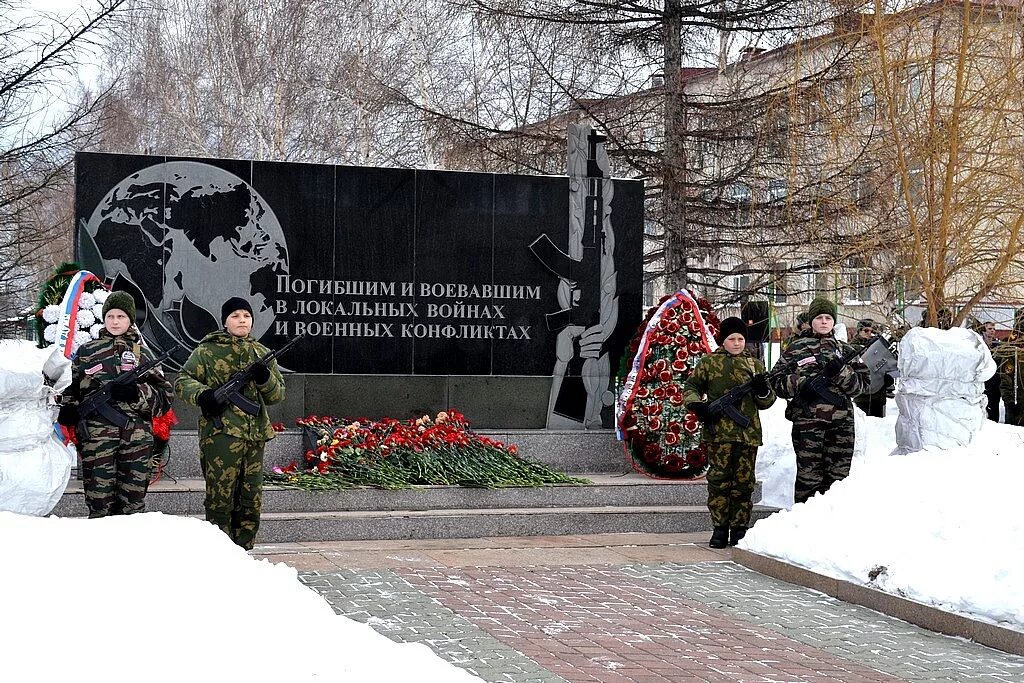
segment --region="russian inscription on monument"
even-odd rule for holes
[[[615,180],[613,196],[597,211],[614,223],[614,239],[590,240],[589,247],[605,250],[605,280],[597,258],[589,262],[572,252],[569,177],[526,176],[227,160],[80,153],[76,157],[76,251],[82,266],[136,296],[143,335],[158,349],[182,342],[181,361],[201,337],[218,326],[220,306],[230,296],[246,296],[255,311],[254,336],[272,348],[301,333],[308,336],[281,360],[289,370],[303,373],[401,375],[553,376],[559,363],[559,339],[578,352],[594,324],[604,330],[598,349],[609,364],[616,364],[641,313],[642,183]],[[580,310],[600,298],[602,288],[614,292],[616,318],[595,320],[596,308]]]

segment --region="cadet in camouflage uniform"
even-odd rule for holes
[[[258,364],[252,370],[252,379],[241,393],[260,407],[259,415],[251,416],[232,404],[217,402],[213,390],[223,384],[233,375],[266,355],[269,350],[249,336],[252,326],[252,308],[244,298],[232,297],[222,306],[222,321],[225,329],[210,333],[197,346],[176,378],[175,391],[180,398],[201,408],[202,415],[199,419],[201,463],[206,483],[206,519],[220,528],[238,545],[248,550],[252,549],[259,526],[263,480],[263,454],[266,441],[275,437],[265,406],[280,402],[285,396],[284,384],[275,360],[268,365]],[[224,427],[217,428],[212,419],[220,415]]]
[[[857,406],[869,416],[876,417],[885,417],[888,390],[893,384],[890,376],[886,375],[885,381],[880,389],[874,393],[867,393],[867,383],[863,392],[854,399]],[[857,322],[857,332],[854,338],[850,343],[851,347],[858,349],[862,349],[880,333],[872,319],[862,319]]]
[[[112,405],[131,420],[125,430],[109,423],[95,412],[86,421],[88,437],[78,434],[85,499],[90,518],[145,512],[145,498],[151,473],[153,441],[151,421],[154,414],[160,415],[169,411],[173,395],[171,384],[157,366],[133,384],[112,387],[111,392]],[[104,326],[98,339],[86,343],[79,348],[72,364],[72,382],[63,395],[57,422],[65,426],[76,426],[79,420],[78,403],[91,392],[124,372],[129,372],[150,359],[150,351],[142,347],[138,333],[133,327],[136,314],[134,300],[128,292],[116,291],[109,294],[102,307]]]
[[[763,363],[744,350],[747,327],[740,318],[730,317],[721,322],[719,336],[720,348],[700,360],[684,386],[684,403],[706,424],[708,417],[708,404],[726,394],[735,387],[754,379],[754,389],[734,405],[738,411],[750,419],[750,425],[744,428],[726,415],[716,421],[714,435],[706,427],[703,437],[708,449],[709,469],[707,476],[708,488],[708,507],[712,517],[713,534],[709,542],[709,547],[718,548],[736,544],[744,535],[750,520],[755,479],[754,471],[756,454],[762,440],[758,409],[768,409],[776,399],[768,384]]]
[[[853,347],[835,338],[833,329],[837,312],[836,305],[828,299],[821,298],[813,300],[808,309],[811,325],[782,355],[769,376],[771,386],[779,396],[790,400],[785,416],[793,422],[792,436],[797,462],[795,502],[804,502],[816,492],[826,492],[834,482],[848,477],[854,446],[854,419],[850,399],[863,391],[869,382],[867,366],[857,360],[843,365],[841,357],[851,351]],[[829,379],[829,389],[846,399],[844,407],[837,407],[811,391],[809,396],[804,393],[809,381],[820,373]]]
[[[1024,309],[1016,311],[1013,329],[1005,341],[999,344],[993,354],[998,367],[1000,395],[1005,405],[1005,423],[1018,426],[1024,426],[1024,412],[1020,404],[1024,402],[1024,341]]]

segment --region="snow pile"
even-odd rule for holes
[[[130,678],[155,683],[193,681],[240,681],[264,683],[416,681],[420,683],[457,683],[481,680],[439,658],[424,644],[396,644],[367,625],[336,615],[326,601],[298,581],[296,571],[286,565],[254,560],[213,526],[200,520],[150,513],[93,520],[30,517],[0,512],[0,546],[4,553],[4,579],[0,584],[0,657],[4,680],[24,682],[73,681],[88,683]]]
[[[2,340],[0,344],[0,509],[34,515],[47,515],[59,500],[67,484],[76,456],[74,450],[64,445],[53,432],[53,409],[48,406],[50,391],[43,383],[42,367],[50,353],[50,349],[38,349],[28,341]]]
[[[984,394],[984,382],[994,374],[996,367],[989,350],[980,336],[964,327],[945,330],[933,328],[912,328],[900,342],[898,364],[901,380],[896,396],[901,416],[896,425],[897,445],[901,452],[913,452],[929,446],[952,448],[969,444],[986,419],[987,400]]]
[[[743,548],[801,566],[818,573],[872,587],[984,621],[1024,631],[1024,519],[1017,504],[1020,482],[1024,480],[1024,430],[987,421],[971,446],[946,449],[931,448],[907,455],[890,455],[892,419],[863,418],[869,429],[866,456],[854,462],[850,477],[833,485],[829,492],[758,521],[740,544]]]

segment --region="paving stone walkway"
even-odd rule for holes
[[[300,579],[323,595],[340,614],[365,622],[396,641],[425,643],[441,656],[492,683],[611,682],[794,682],[983,681],[1024,683],[1024,659],[966,641],[939,635],[861,607],[755,573],[726,559],[673,562],[499,566],[425,566],[400,552],[390,555],[395,566],[383,569],[326,568],[300,572]]]

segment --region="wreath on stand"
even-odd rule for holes
[[[665,297],[650,311],[632,339],[617,377],[617,424],[619,435],[635,468],[652,476],[680,479],[696,479],[705,475],[708,468],[706,446],[702,440],[701,422],[683,404],[683,385],[703,356],[713,350],[719,322],[709,302],[687,290]]]

